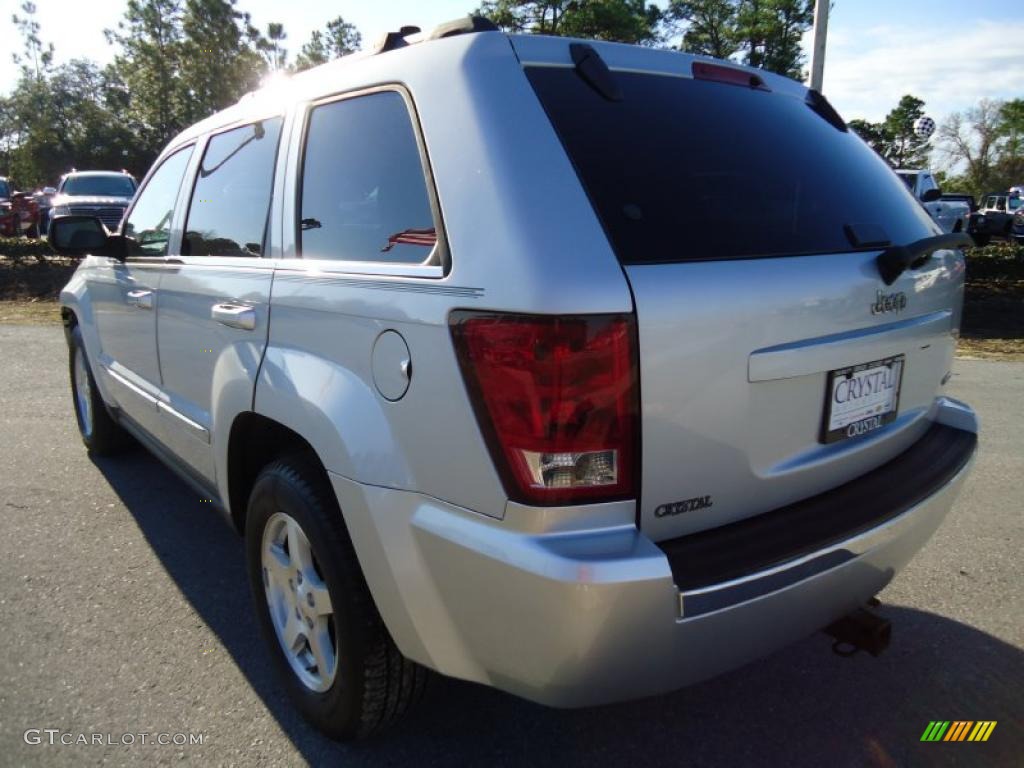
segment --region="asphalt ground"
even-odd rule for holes
[[[554,711],[481,686],[435,677],[419,707],[398,728],[366,743],[348,747],[323,739],[294,713],[271,673],[252,614],[240,539],[190,489],[143,450],[112,460],[89,460],[76,434],[67,379],[66,347],[59,326],[0,326],[0,731],[0,765],[301,765],[505,765],[840,766],[1024,765],[1024,560],[1021,556],[1024,460],[1024,363],[957,361],[949,392],[974,404],[983,422],[979,457],[956,508],[930,543],[882,594],[882,613],[893,622],[893,646],[877,660],[863,653],[844,659],[832,653],[830,639],[819,634],[719,678],[658,698],[586,710]],[[921,743],[921,736],[930,720],[993,720],[998,722],[987,743]],[[202,745],[154,745],[157,734],[202,736]],[[59,745],[82,734],[115,744]],[[58,729],[53,746],[45,729]]]

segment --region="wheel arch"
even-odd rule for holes
[[[281,423],[252,411],[247,411],[238,414],[232,423],[227,450],[227,483],[229,516],[238,533],[244,533],[249,496],[260,471],[271,462],[284,456],[300,454],[307,457],[326,478],[328,473],[314,447],[303,436]]]

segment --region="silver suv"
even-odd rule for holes
[[[943,234],[894,173],[847,127],[822,96],[782,77],[664,50],[495,32],[475,20],[414,36],[395,33],[372,50],[299,74],[279,88],[261,91],[183,132],[159,157],[115,235],[85,216],[57,218],[50,236],[57,250],[85,256],[62,296],[75,410],[85,445],[94,454],[118,450],[128,433],[160,457],[243,532],[255,606],[273,663],[301,712],[329,735],[349,739],[381,728],[417,698],[428,668],[560,708],[593,705],[671,690],[746,663],[855,612],[883,588],[935,531],[954,502],[975,450],[977,423],[972,409],[945,396],[960,320],[966,235]]]

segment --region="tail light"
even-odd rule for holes
[[[460,365],[477,417],[511,500],[546,505],[609,500],[635,496],[639,434],[639,404],[635,323],[632,315],[605,315],[557,317],[468,312],[452,313],[452,333]]]

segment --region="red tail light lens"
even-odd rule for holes
[[[635,496],[639,404],[635,324],[631,315],[606,315],[555,317],[466,312],[452,314],[452,333],[462,372],[481,425],[511,500],[546,505],[608,500]]]

